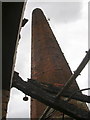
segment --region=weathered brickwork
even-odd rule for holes
[[[48,23],[48,22],[43,13],[40,9],[39,10],[38,8],[34,10],[32,14],[32,50],[31,67],[31,78],[36,80],[49,83],[63,86],[68,79],[69,79],[72,74],[72,73],[68,64],[60,47]],[[32,99],[31,104],[31,118],[36,118],[40,117],[46,107],[46,106],[36,100]],[[74,82],[71,87],[75,90],[79,89],[79,88],[76,82]],[[59,116],[63,113],[57,113],[52,117],[61,117]],[[71,101],[75,104],[77,104],[77,101]]]

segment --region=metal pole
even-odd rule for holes
[[[90,49],[89,49],[86,55],[78,67],[74,73],[73,75],[72,73],[72,75],[68,81],[66,83],[62,89],[56,96],[56,98],[60,96],[63,92],[69,88],[74,80],[78,77],[78,74],[79,76],[81,72],[89,61],[90,59]]]
[[[86,55],[78,67],[74,73],[73,75],[72,73],[72,75],[68,81],[66,83],[60,92],[58,92],[57,96],[56,94],[56,99],[61,96],[62,93],[70,87],[73,82],[78,76],[78,74],[79,76],[81,72],[89,61],[90,59],[90,49],[89,49]],[[47,107],[40,118],[38,119],[40,120],[44,119],[47,114],[50,110],[52,108],[48,107]]]

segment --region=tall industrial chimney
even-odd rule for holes
[[[60,47],[48,23],[46,18],[41,10],[37,8],[37,9],[34,10],[32,14],[32,50],[31,55],[31,79],[33,79],[37,80],[41,82],[45,82],[56,85],[63,86],[70,77],[72,74],[72,73],[68,64]],[[46,107],[45,105],[41,103],[34,99],[32,99],[31,102],[31,118],[39,118],[45,109]],[[75,90],[79,89],[79,88],[76,82],[74,82],[71,87],[71,88]],[[62,115],[62,113],[58,112],[55,113],[57,114],[54,114],[53,118],[60,118]]]

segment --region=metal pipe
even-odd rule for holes
[[[78,74],[79,76],[81,72],[89,61],[90,59],[90,49],[89,49],[86,55],[78,67],[74,73],[66,83],[62,89],[56,96],[56,98],[60,96],[63,92],[69,88],[73,82],[78,76]]]

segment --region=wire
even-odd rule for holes
[[[70,101],[73,96],[78,92],[89,90],[90,90],[90,88],[86,88],[84,89],[78,90],[71,94],[71,96],[65,101]]]

